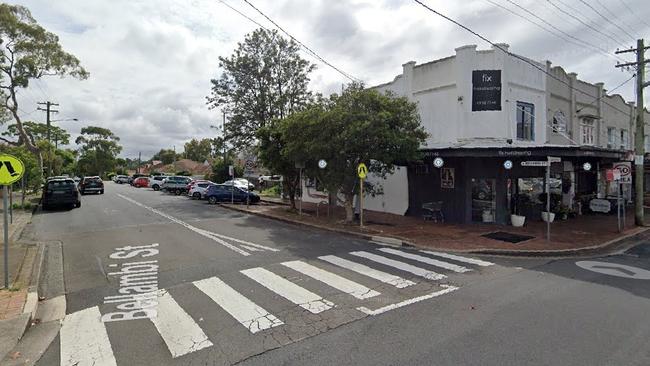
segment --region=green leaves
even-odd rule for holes
[[[78,168],[83,175],[101,175],[114,169],[116,162],[116,156],[121,152],[122,148],[118,143],[119,139],[113,132],[105,128],[94,126],[86,126],[81,129],[81,133],[75,141],[80,147],[80,156],[78,164]]]
[[[188,142],[184,144],[184,154],[185,158],[195,161],[202,162],[213,156],[213,140],[205,138],[207,139],[200,139],[202,140],[193,139]]]
[[[303,108],[311,98],[311,94],[308,90],[309,74],[316,66],[300,57],[298,44],[282,37],[275,31],[268,31],[264,29],[258,29],[248,34],[230,57],[219,57],[219,67],[224,70],[219,78],[211,80],[212,86],[211,95],[207,97],[207,104],[212,108],[224,108],[231,115],[226,127],[226,139],[237,148],[249,146],[254,142],[257,130],[267,125],[271,120],[284,117]]]

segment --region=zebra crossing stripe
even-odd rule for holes
[[[440,280],[446,278],[446,275],[441,274],[408,264],[371,253],[363,251],[356,251],[349,254],[368,259],[375,262],[399,269],[425,278],[431,280]]]
[[[319,259],[338,266],[358,273],[374,279],[394,286],[398,288],[404,288],[415,284],[416,283],[391,274],[371,268],[362,264],[351,261],[332,255],[324,256],[318,257]]]
[[[464,257],[447,253],[430,251],[423,250],[420,252],[424,253],[444,258],[450,259],[461,262],[481,266],[489,266],[494,265],[494,263],[477,259]]]
[[[295,304],[312,313],[317,314],[332,308],[335,304],[313,293],[263,268],[258,267],[240,271],[240,272],[275,293]]]
[[[324,270],[307,263],[300,261],[292,261],[281,263],[285,266],[313,278],[341,291],[349,294],[358,299],[365,299],[380,295],[380,293],[365,286],[330,272]]]
[[[196,287],[208,296],[222,308],[232,316],[253,334],[263,330],[284,324],[283,322],[267,311],[242,295],[217,277],[214,277],[193,282]]]
[[[393,249],[389,248],[380,248],[379,250],[383,252],[399,256],[405,258],[417,261],[438,267],[453,271],[458,273],[462,273],[471,271],[472,270],[465,267],[434,259],[426,257]]]
[[[116,366],[116,360],[114,356],[105,326],[101,319],[101,314],[97,306],[95,306],[67,315],[64,320],[60,332],[60,366]]]
[[[213,345],[199,326],[180,306],[166,290],[160,290],[158,300],[157,317],[151,319],[167,346],[173,358],[185,355]]]

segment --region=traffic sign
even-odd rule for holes
[[[545,167],[549,165],[549,162],[547,161],[523,161],[522,163],[521,161],[521,166],[536,167]]]
[[[506,170],[510,170],[513,166],[513,164],[511,160],[506,160],[503,164],[503,165]]]
[[[362,179],[365,179],[367,176],[368,169],[364,163],[360,163],[357,168],[358,177]]]
[[[631,162],[617,162],[613,164],[613,169],[620,171],[620,182],[626,184],[631,184],[632,182]]]
[[[0,185],[9,185],[19,180],[22,176],[25,170],[23,162],[17,158],[11,155],[5,154],[0,154]]]

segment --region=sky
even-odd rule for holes
[[[238,42],[259,26],[227,7],[223,1],[270,29],[274,26],[242,0],[26,0],[9,2],[26,6],[41,26],[58,35],[65,50],[75,55],[91,75],[87,80],[51,77],[34,82],[20,94],[21,115],[28,120],[45,121],[45,112],[36,111],[36,102],[48,100],[59,104],[59,113],[52,118],[80,120],[55,122],[76,137],[82,126],[91,125],[109,128],[121,139],[124,157],[136,158],[140,151],[144,160],[163,148],[174,148],[181,153],[183,144],[193,138],[213,137],[219,132],[209,126],[222,124],[220,111],[207,109],[205,98],[210,92],[210,79],[219,77],[218,57],[231,55]],[[614,51],[636,45],[635,39],[650,36],[650,8],[645,0],[421,0],[434,9],[451,17],[492,41],[510,44],[510,51],[540,61],[549,60],[588,82],[605,82],[605,89],[613,89],[632,75],[615,67]],[[489,44],[409,0],[248,0],[256,7],[330,63],[370,85],[391,81],[401,72],[402,64],[411,60],[421,63],[452,55],[460,45],[475,44],[481,49],[490,48]],[[303,52],[303,57],[318,65],[311,76],[310,89],[326,94],[339,91],[349,79]],[[627,100],[634,100],[634,84],[633,80],[616,90]],[[539,24],[535,25],[511,12],[517,13]],[[631,61],[633,54],[629,53],[619,58]]]

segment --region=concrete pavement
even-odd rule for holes
[[[107,183],[106,195],[84,196],[81,209],[37,214],[25,234],[34,238],[62,241],[68,310],[61,331],[40,360],[39,365],[98,364],[116,365],[255,364],[435,364],[528,365],[546,364],[641,365],[650,362],[650,353],[642,342],[650,336],[650,321],[644,315],[650,307],[645,280],[609,276],[583,269],[572,260],[555,261],[463,256],[383,247],[341,235],[294,226],[231,211],[182,197]],[[648,258],[629,254],[603,259],[648,269]],[[126,299],[136,280],[155,296]],[[141,311],[128,315],[114,315],[135,310]],[[152,308],[156,316],[146,317]]]

